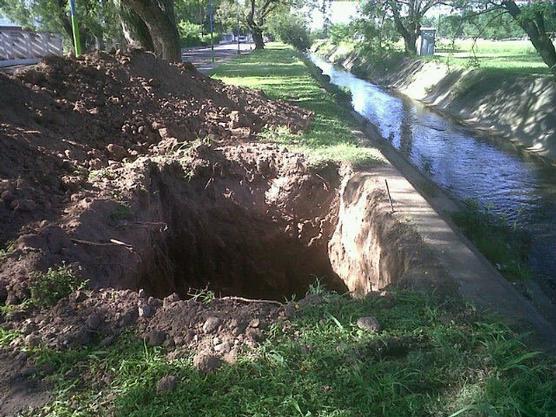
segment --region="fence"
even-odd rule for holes
[[[63,52],[62,39],[61,35],[47,32],[36,32],[24,30],[18,27],[0,27],[0,67],[36,63],[42,58],[49,55],[62,55]]]

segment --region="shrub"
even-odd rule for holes
[[[182,20],[178,25],[179,33],[182,46],[186,47],[193,46],[199,46],[203,45],[202,32],[202,26],[197,24],[192,23],[186,20]]]
[[[64,264],[61,266],[50,268],[46,273],[36,274],[30,288],[32,303],[38,306],[51,306],[55,304],[61,299],[75,291],[84,288],[87,282],[77,277],[69,266]]]
[[[270,31],[274,36],[278,38],[283,42],[289,44],[302,51],[309,49],[311,46],[311,39],[309,31],[308,31],[306,22],[302,18],[291,15],[284,15],[274,21]]]

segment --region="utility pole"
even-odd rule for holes
[[[76,57],[79,57],[81,53],[81,48],[79,30],[76,14],[76,9],[75,0],[70,0],[70,16],[73,36],[74,48]]]
[[[215,60],[214,41],[213,33],[214,27],[213,13],[213,9],[212,0],[209,0],[209,11],[210,29],[211,49],[211,60],[214,65]]]
[[[240,39],[240,0],[237,0],[236,5],[237,3],[237,54],[239,55],[241,54]]]

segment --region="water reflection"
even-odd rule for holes
[[[398,149],[422,172],[458,199],[476,199],[481,205],[492,207],[494,212],[507,218],[509,222],[518,224],[530,232],[533,240],[528,262],[538,280],[556,289],[556,170],[545,166],[537,161],[517,154],[478,136],[436,113],[429,110],[420,103],[394,95],[380,87],[361,79],[316,56],[311,56],[312,61],[321,68],[334,84],[351,90],[353,108],[379,128],[380,134]]]

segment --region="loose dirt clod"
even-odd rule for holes
[[[367,317],[362,317],[357,320],[357,325],[360,329],[376,333],[380,331],[382,327],[379,321],[374,317],[370,316],[365,316]]]
[[[172,375],[168,375],[160,379],[157,384],[157,392],[158,394],[162,394],[174,391],[177,385],[177,380],[176,376]]]
[[[209,354],[203,353],[199,353],[201,354],[196,355],[193,362],[195,367],[200,371],[204,373],[210,373],[214,371],[219,368],[222,364],[222,360],[217,356]]]

